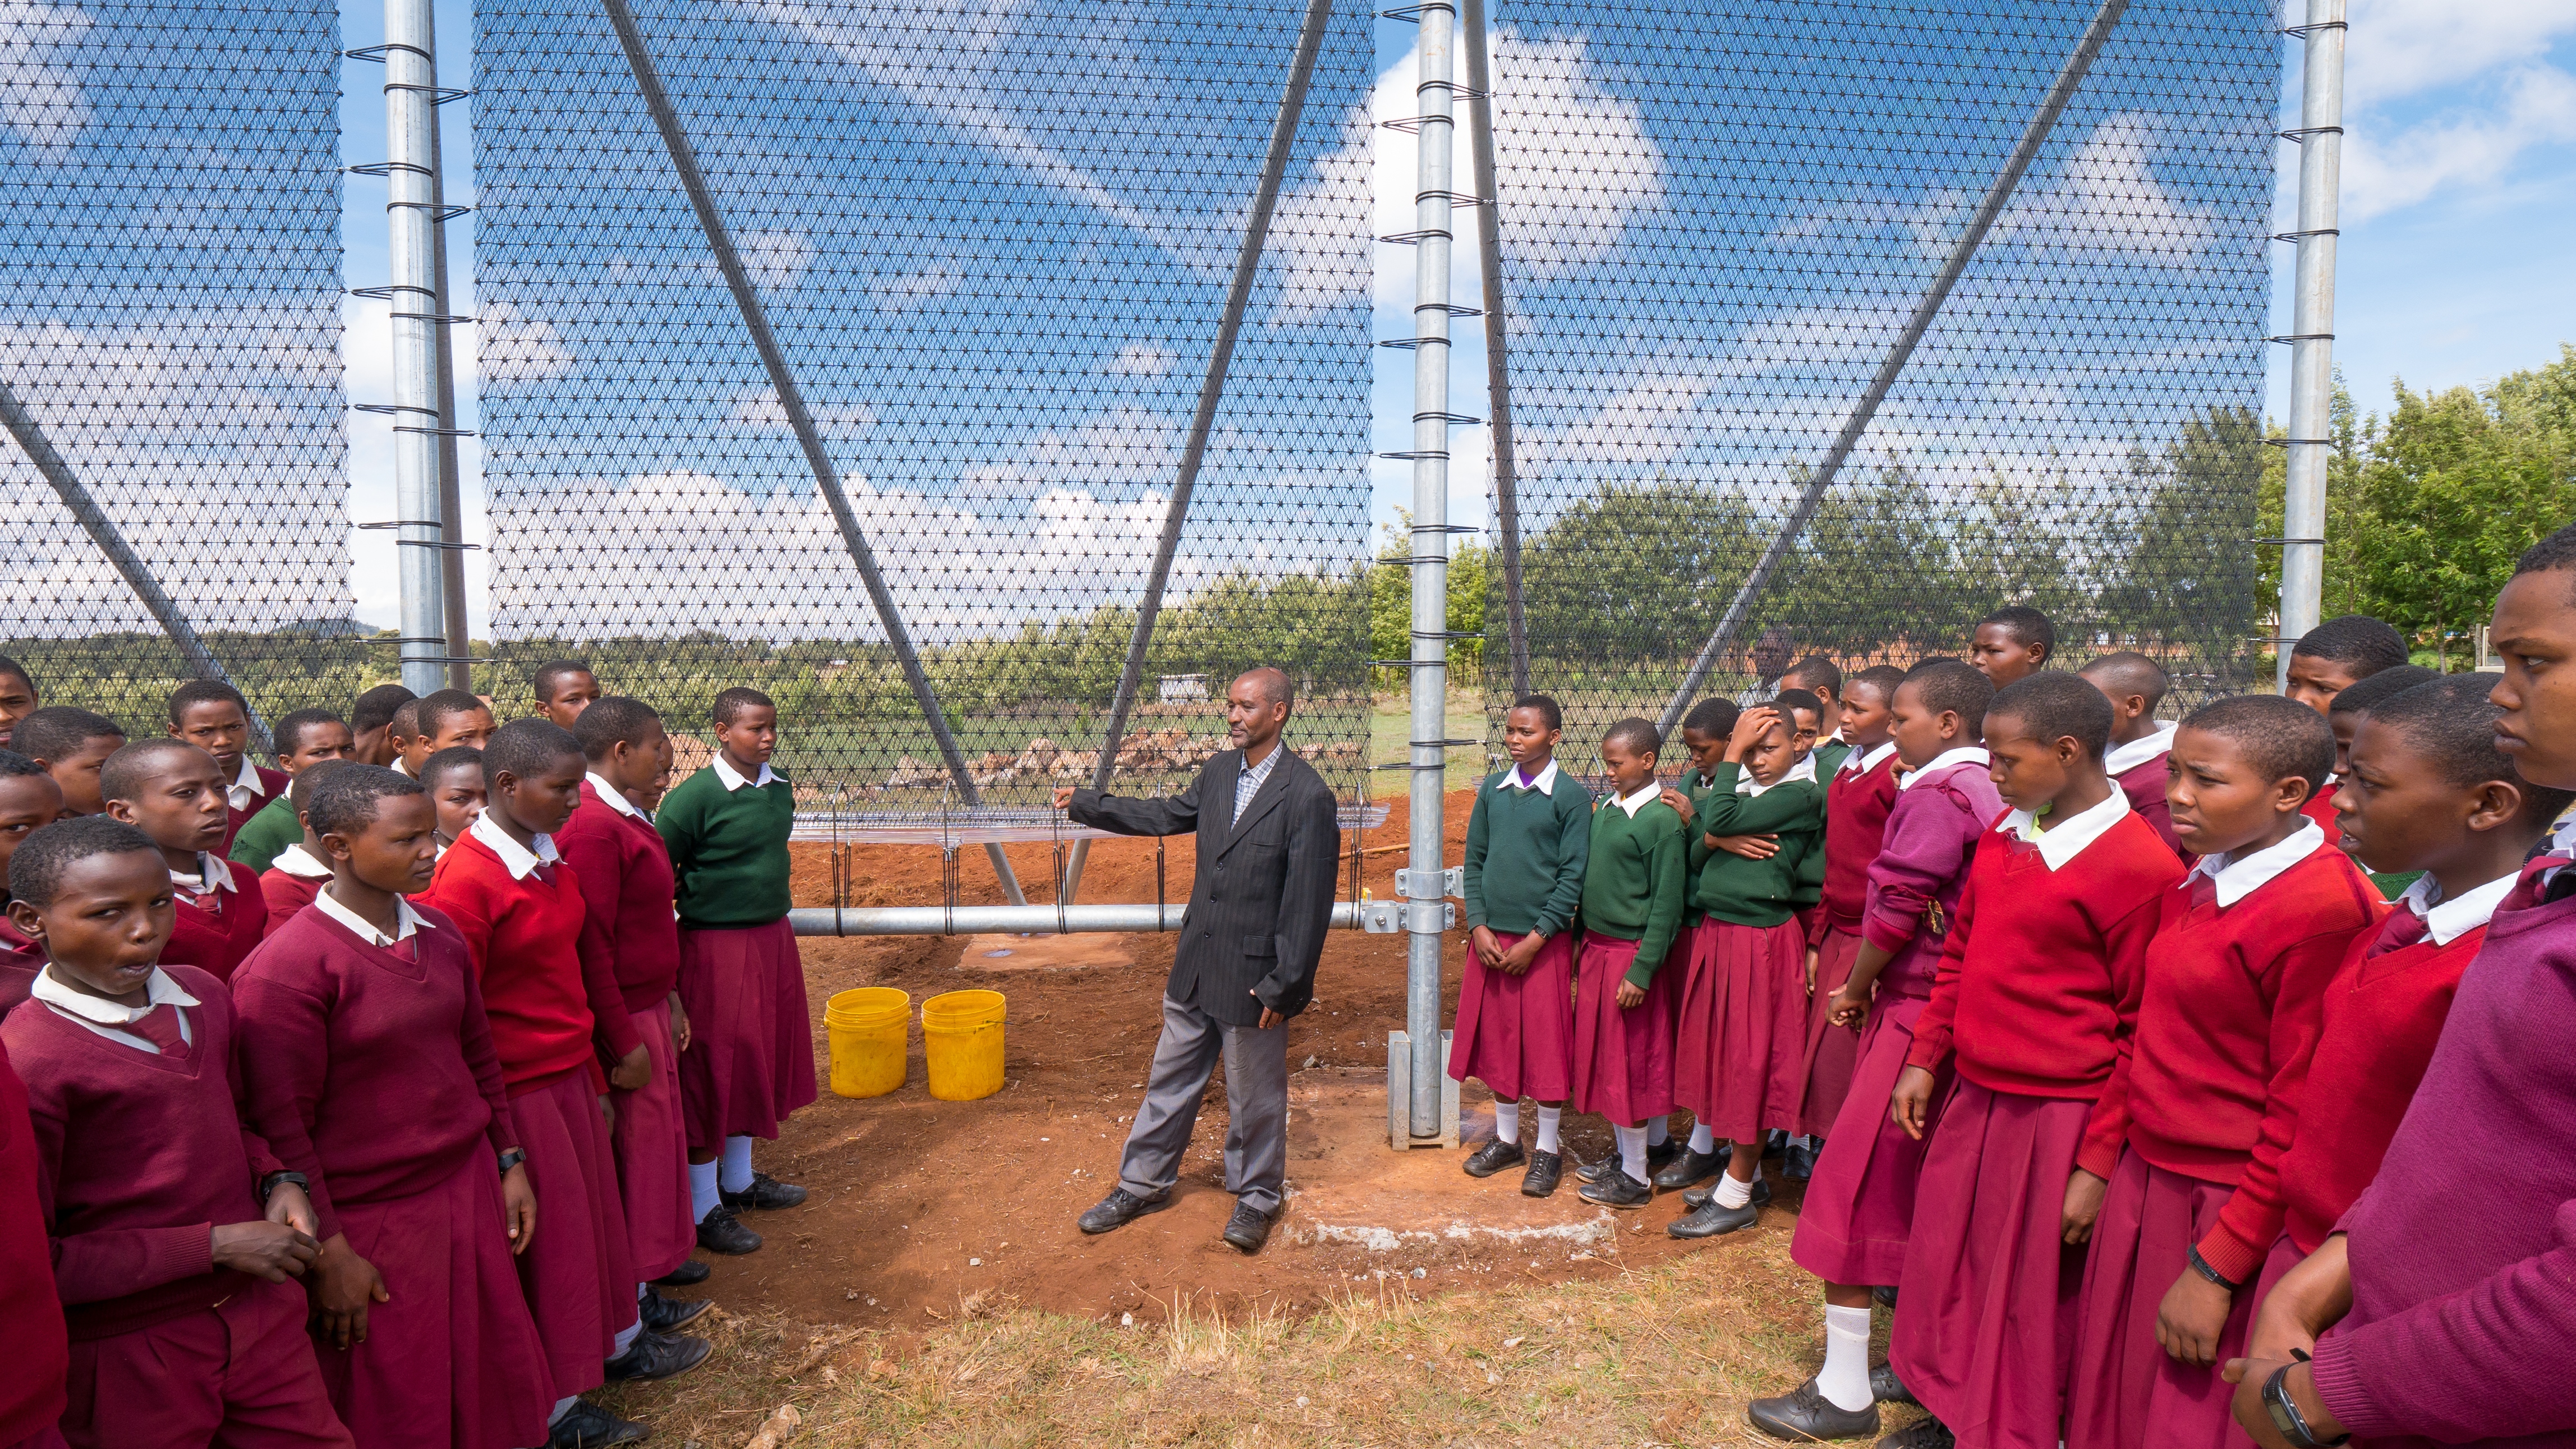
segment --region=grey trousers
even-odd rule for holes
[[[1163,1026],[1143,1099],[1124,1149],[1119,1184],[1134,1196],[1150,1200],[1164,1197],[1175,1185],[1205,1090],[1220,1054],[1224,1060],[1230,1122],[1224,1150],[1225,1185],[1246,1206],[1275,1217],[1282,1202],[1286,1154],[1286,1022],[1270,1028],[1224,1025],[1194,1006],[1164,998]]]

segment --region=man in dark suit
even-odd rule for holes
[[[1221,1053],[1225,1064],[1230,1122],[1225,1149],[1226,1183],[1239,1202],[1222,1236],[1246,1254],[1262,1247],[1283,1201],[1286,1109],[1286,1021],[1307,1007],[1334,900],[1338,861],[1338,828],[1335,796],[1315,770],[1284,747],[1279,737],[1293,707],[1293,687],[1285,672],[1265,666],[1234,679],[1225,699],[1232,749],[1217,754],[1178,797],[1143,800],[1060,786],[1053,798],[1075,823],[1129,836],[1197,834],[1196,875],[1163,1001],[1163,1025],[1145,1096],[1124,1149],[1118,1185],[1078,1221],[1084,1233],[1104,1233],[1167,1205],[1208,1079]]]

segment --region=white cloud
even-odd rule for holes
[[[1646,133],[1639,105],[1617,94],[1612,82],[1589,60],[1584,39],[1571,37],[1532,42],[1504,25],[1493,30],[1491,41],[1498,182],[1515,271],[1533,277],[1561,276],[1609,254],[1629,227],[1666,206],[1666,167],[1661,148]],[[1463,170],[1457,189],[1468,190]]]
[[[27,146],[50,164],[68,160],[72,145],[95,117],[74,70],[60,62],[71,57],[92,26],[91,16],[74,6],[45,4],[40,0],[0,0],[0,120]]]
[[[872,431],[878,418],[873,408],[864,402],[817,405],[809,398],[806,406],[820,433],[827,438],[856,438]],[[774,389],[765,386],[737,394],[727,417],[737,424],[784,432],[792,430],[790,420]]]
[[[2496,182],[2529,147],[2576,141],[2576,77],[2544,64],[2519,65],[2483,87],[2480,103],[2403,129],[2350,122],[2342,155],[2343,217],[2355,222],[2414,204],[2448,189]]]
[[[2576,32],[2576,8],[2561,0],[2354,0],[2346,40],[2342,207],[2345,222],[2359,222],[2440,196],[2451,196],[2499,183],[2526,153],[2576,141],[2576,76],[2546,58],[2558,38]],[[2295,194],[2296,147],[2282,157],[2284,193]],[[2285,114],[2299,114],[2294,85]],[[2295,50],[2291,74],[2300,73]]]
[[[2129,112],[2100,121],[2052,177],[2036,187],[2025,182],[1999,219],[1989,240],[2023,239],[2062,255],[2122,254],[2170,266],[2183,266],[2219,236],[2212,214],[2191,208],[2155,177],[2152,164],[2157,148],[2151,117]]]
[[[1156,377],[1169,372],[1178,359],[1178,354],[1168,347],[1146,342],[1131,342],[1124,346],[1107,365],[1105,370],[1113,376]]]
[[[2576,31],[2576,8],[2561,0],[2384,0],[2352,0],[2346,37],[2346,108],[2363,109],[2478,76],[2498,66],[2522,63],[2545,50],[2556,36]]]
[[[916,309],[936,299],[953,293],[969,279],[963,270],[943,262],[922,271],[877,279],[868,287],[880,312],[901,312]]]
[[[570,372],[578,361],[551,322],[526,316],[512,303],[493,301],[480,308],[479,353],[483,373],[501,381],[522,383],[563,376]]]
[[[765,293],[777,293],[794,285],[818,255],[817,247],[805,235],[791,230],[772,229],[746,232],[736,238],[737,253],[755,284]]]

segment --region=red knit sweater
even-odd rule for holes
[[[225,987],[206,972],[181,965],[164,969],[200,1005],[184,1009],[192,1040],[185,1058],[154,1055],[100,1036],[42,1003],[30,1002],[0,1022],[0,1040],[27,1087],[38,1162],[39,1202],[52,1237],[56,1286],[74,1339],[103,1338],[203,1310],[244,1289],[253,1279],[212,1265],[212,1227],[260,1219],[255,1181],[282,1165],[240,1114],[234,1013]]]
[[[606,970],[615,989],[594,996],[600,1038],[612,1056],[622,1057],[642,1040],[627,1015],[663,1002],[674,989],[680,962],[673,867],[661,835],[650,823],[622,813],[600,799],[593,784],[586,780],[581,787],[582,803],[554,840],[578,878],[587,905],[581,942],[586,970]]]
[[[2050,870],[2036,848],[1997,826],[1981,839],[1928,1003],[1916,1025],[1907,1065],[1934,1068],[1956,1048],[1959,1074],[1992,1091],[2061,1099],[2097,1099],[2116,1065],[2118,1047],[2135,1022],[2160,895],[2183,874],[2180,862],[2134,814],[2123,817],[2058,870]]]
[[[2315,1252],[2375,1177],[2432,1056],[2463,974],[2486,940],[2483,924],[2438,947],[2428,939],[2365,960],[2374,932],[2355,937],[2323,998],[2294,1137],[2279,1164],[2286,1232],[2302,1253]]]
[[[65,1324],[56,1291],[45,1219],[39,1205],[39,1157],[29,1126],[29,1097],[4,1051],[0,1051],[0,1323],[7,1324],[8,1352],[0,1355],[0,1444],[17,1444],[54,1428],[65,1408],[68,1359]]]
[[[1899,757],[1892,752],[1872,767],[1858,771],[1835,771],[1826,790],[1825,871],[1821,900],[1829,928],[1858,935],[1866,905],[1868,869],[1881,848],[1885,825],[1896,797],[1895,772]]]
[[[2166,792],[2169,773],[2167,751],[2112,777],[2129,801],[2132,811],[2145,821],[2177,856],[2184,854],[2170,821],[2170,807]]]
[[[252,818],[284,794],[291,786],[291,777],[281,772],[253,764],[254,771],[261,784],[263,793],[253,801],[247,809],[236,810],[227,805],[227,822],[222,844],[215,853],[219,855],[228,853],[239,830]]]
[[[439,860],[431,889],[413,901],[446,914],[462,934],[476,969],[496,1049],[513,1097],[546,1084],[572,1070],[588,1068],[600,1090],[606,1090],[591,1047],[594,1025],[577,948],[586,909],[571,867],[556,864],[551,885],[533,873],[518,881],[485,842],[468,832]]]
[[[2329,844],[2335,842],[2339,835],[2338,814],[2333,805],[2334,798],[2340,787],[2340,783],[2331,779],[2302,808],[2302,813],[2318,823],[2325,833]]]
[[[0,1017],[29,997],[36,973],[44,967],[47,959],[41,949],[17,931],[4,915],[0,915]]]
[[[329,883],[330,876],[311,877],[294,874],[274,866],[259,876],[259,888],[267,909],[268,931],[273,935],[311,904],[323,886]]]
[[[2385,908],[2368,882],[2338,849],[2322,843],[2302,860],[2223,910],[2210,900],[2195,906],[2192,877],[2164,893],[2137,1025],[2100,1100],[2077,1163],[2105,1179],[2112,1175],[2123,1141],[2154,1167],[2237,1188],[2200,1250],[2212,1269],[2237,1282],[2252,1279],[2282,1228],[2280,1158],[2293,1138],[2323,996],[2356,934],[2374,929]]]
[[[324,1240],[338,1232],[337,1203],[386,1202],[445,1182],[472,1153],[496,1154],[517,1145],[491,1032],[463,936],[440,912],[415,908],[423,919],[411,939],[413,960],[367,941],[319,909],[308,909],[279,930],[245,964],[231,985],[240,1020],[242,1070],[252,1120],[283,1162],[307,1175]]]
[[[232,882],[232,890],[218,889],[192,901],[183,893],[177,897],[174,930],[160,957],[162,965],[192,965],[224,982],[261,941],[267,928],[268,906],[260,885],[246,868],[218,857],[210,857]]]

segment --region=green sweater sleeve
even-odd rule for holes
[[[1704,836],[1776,833],[1813,827],[1820,801],[1818,793],[1804,781],[1784,784],[1757,796],[1735,793],[1740,766],[1722,763],[1707,796],[1699,803],[1700,833]]]
[[[1462,875],[1466,925],[1471,929],[1487,925],[1483,886],[1483,872],[1490,841],[1488,800],[1493,790],[1493,781],[1489,778],[1477,791],[1466,836]]]
[[[1587,789],[1561,774],[1552,800],[1565,853],[1541,910],[1535,929],[1553,938],[1569,929],[1579,910],[1584,878],[1588,866],[1591,837],[1591,796]]]
[[[1659,830],[1646,862],[1650,886],[1647,916],[1639,946],[1624,979],[1642,988],[1647,987],[1661,968],[1681,925],[1687,893],[1687,853],[1684,832],[1677,815],[1658,803],[1646,808],[1664,812]]]

